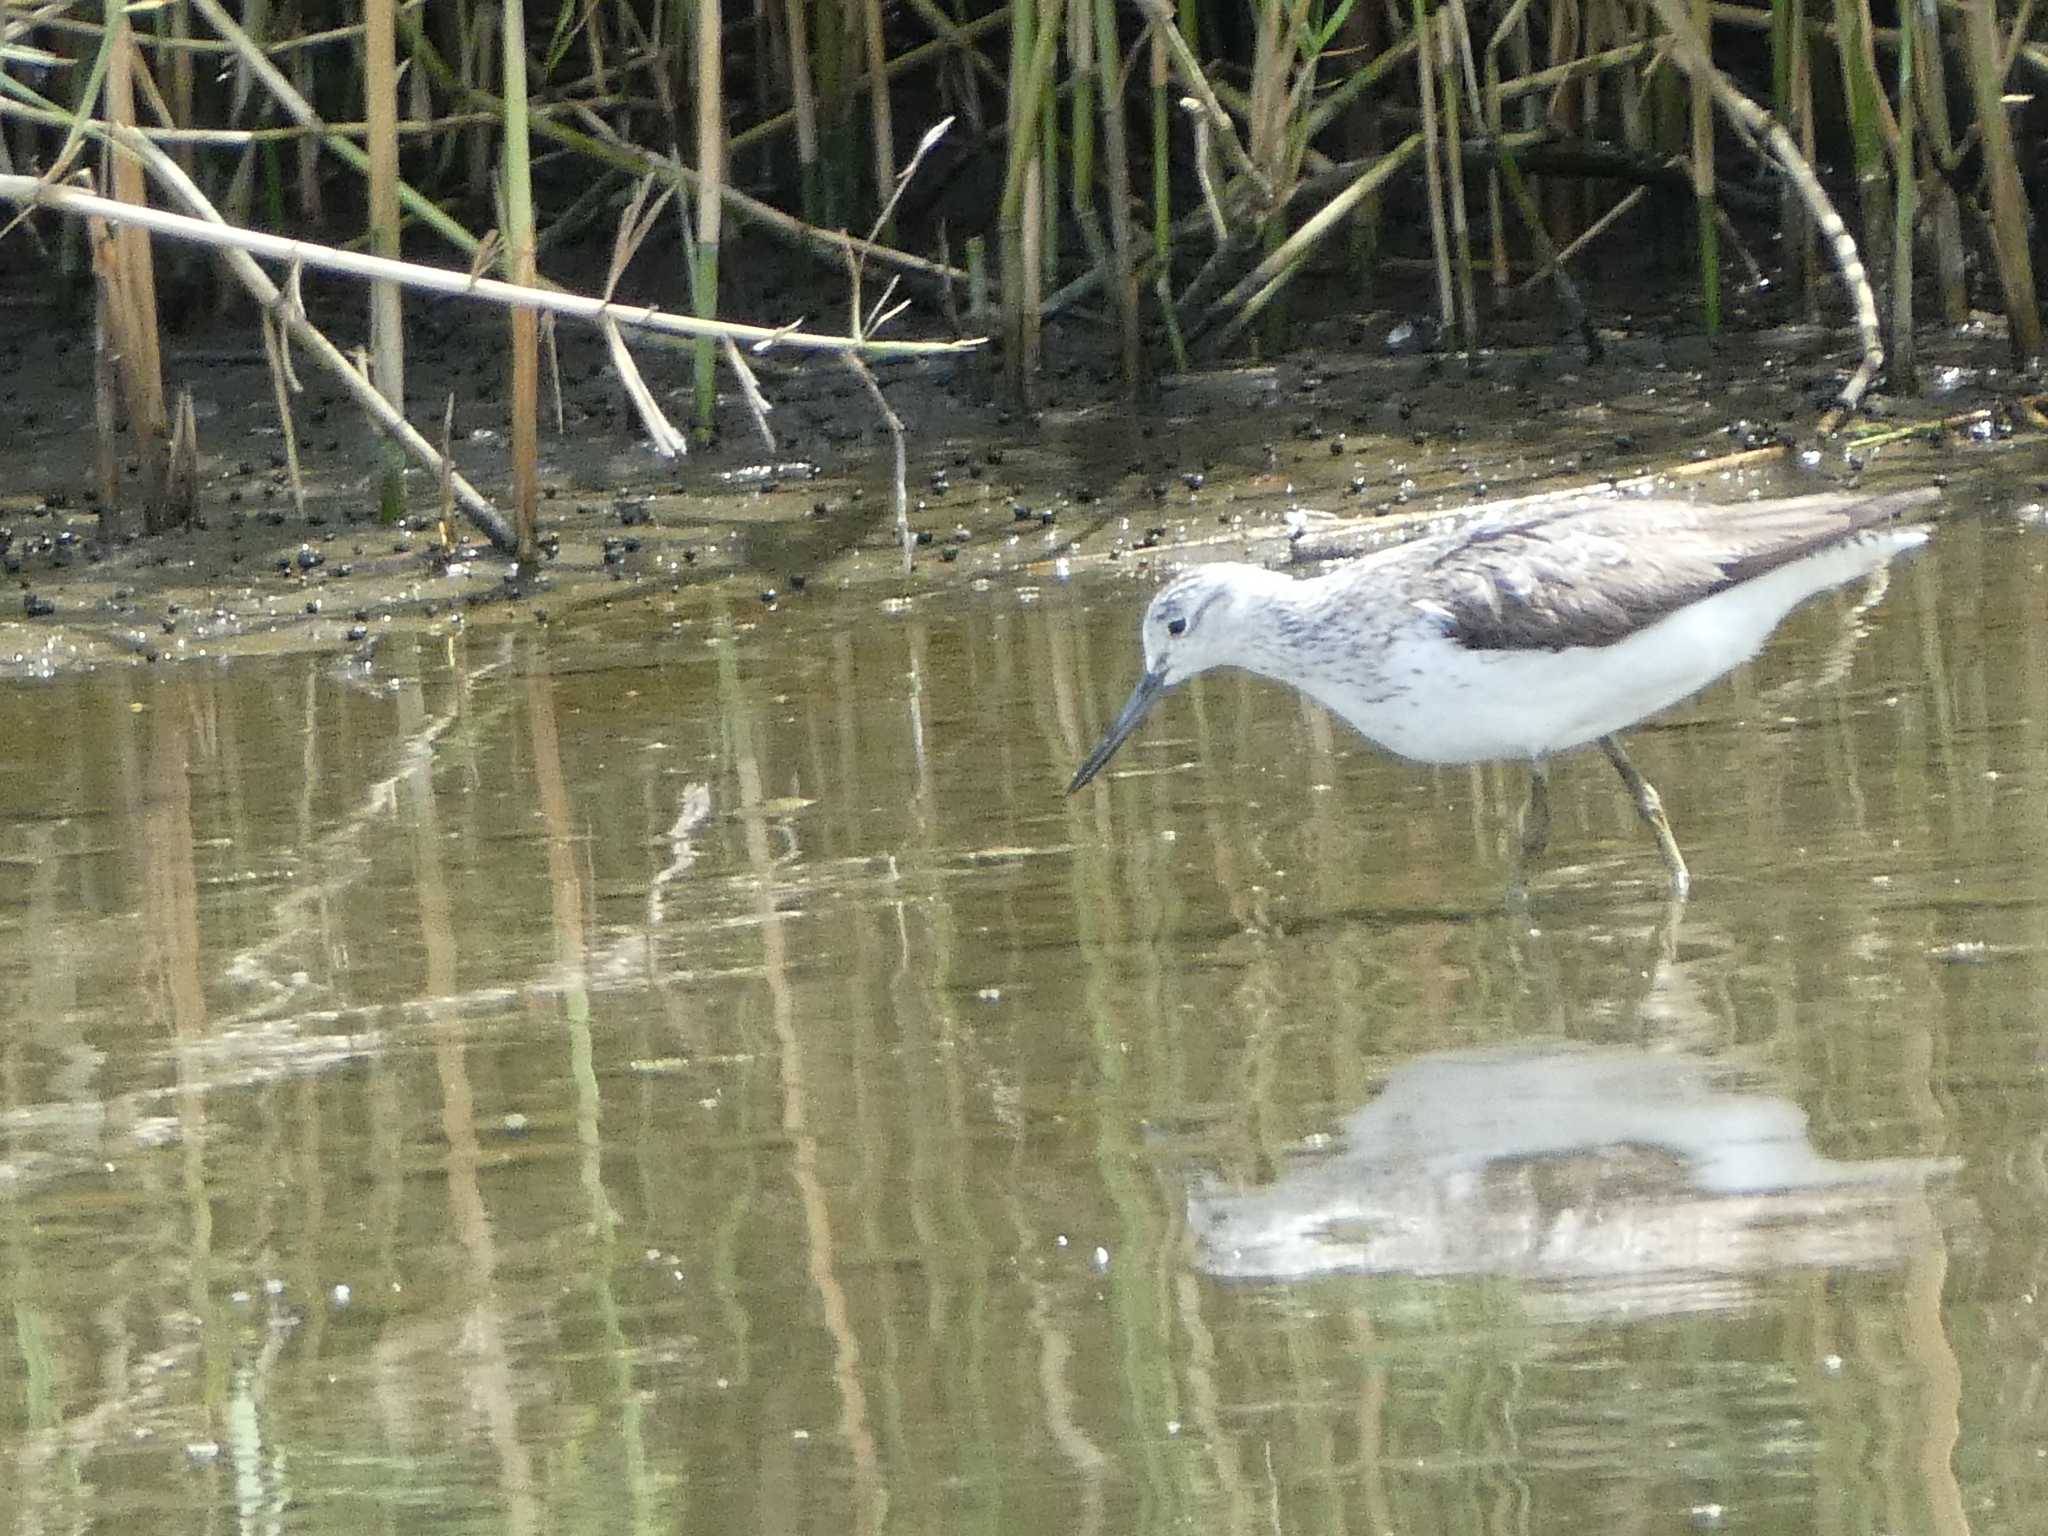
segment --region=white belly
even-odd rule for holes
[[[1396,635],[1382,675],[1394,687],[1365,691],[1300,679],[1305,690],[1370,740],[1397,754],[1426,763],[1460,763],[1544,756],[1584,745],[1638,723],[1694,694],[1753,656],[1790,610],[1812,595],[1877,569],[1897,553],[1925,540],[1926,530],[1911,527],[1865,536],[1697,601],[1617,643],[1560,650],[1475,651],[1462,648],[1424,618]]]

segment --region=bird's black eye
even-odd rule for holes
[[[1184,634],[1188,626],[1188,621],[1185,616],[1175,616],[1168,620],[1166,628],[1170,635],[1177,636]]]

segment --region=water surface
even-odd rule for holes
[[[0,689],[0,1009],[0,1503],[24,1533],[118,1520],[141,1528],[848,1531],[2033,1532],[2048,1498],[2040,1277],[2048,1240],[2048,1087],[2039,999],[2048,994],[2048,694],[2038,536],[2015,520],[1966,515],[1898,571],[1875,608],[1844,592],[1801,611],[1757,664],[1632,738],[1695,868],[1696,897],[1674,922],[1655,854],[1598,754],[1558,765],[1552,849],[1525,906],[1503,897],[1520,770],[1430,770],[1389,760],[1274,686],[1220,675],[1166,699],[1096,790],[1059,792],[1133,679],[1140,585],[1109,578],[990,583],[896,602],[871,589],[759,602],[723,588],[636,599],[572,623],[465,638],[394,636],[367,668],[311,657],[104,671]],[[1291,1221],[1316,1262],[1230,1263]]]

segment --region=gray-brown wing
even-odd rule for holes
[[[1406,585],[1409,602],[1443,622],[1446,633],[1471,650],[1553,650],[1615,643],[1692,602],[1839,542],[1934,498],[1935,491],[1918,490],[1861,499],[1836,493],[1725,506],[1668,501],[1582,502],[1478,521],[1443,537],[1440,551],[1413,566]]]

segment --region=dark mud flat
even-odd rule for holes
[[[1878,417],[1807,451],[1769,451],[1810,433],[1849,355],[1844,337],[1799,328],[1752,332],[1711,348],[1700,338],[1606,329],[1607,358],[1592,365],[1574,345],[1531,341],[1478,359],[1403,350],[1398,314],[1339,315],[1303,329],[1304,345],[1277,362],[1167,378],[1142,407],[1104,396],[1100,374],[1077,362],[1061,385],[1081,398],[1020,415],[988,403],[981,360],[883,364],[877,371],[909,433],[914,569],[904,577],[887,479],[888,445],[858,383],[833,363],[815,361],[764,375],[778,441],[768,449],[731,401],[723,439],[667,466],[646,449],[592,337],[562,337],[563,430],[543,426],[543,562],[525,571],[459,523],[444,533],[427,476],[414,475],[414,513],[400,526],[368,521],[375,452],[353,409],[313,377],[297,408],[307,505],[293,507],[267,369],[240,329],[183,339],[168,354],[168,376],[193,387],[201,425],[202,493],[193,529],[102,552],[93,497],[89,340],[32,294],[13,298],[0,407],[15,425],[0,453],[0,536],[11,595],[0,608],[0,666],[19,676],[90,664],[369,646],[391,629],[557,621],[591,606],[693,599],[775,605],[840,585],[890,587],[900,596],[1114,561],[1138,571],[1186,544],[1270,539],[1301,512],[1343,516],[1435,511],[1480,500],[1731,462],[1741,477],[1705,496],[1847,478],[1908,457],[1919,475],[1942,473],[1948,453],[2002,440],[2006,405],[2019,392],[1996,324],[1965,328],[1928,348],[1925,398],[1874,401]],[[428,306],[411,338],[415,402],[455,396],[458,464],[488,494],[506,485],[500,330],[488,314]],[[687,356],[650,352],[645,366],[679,419],[687,406]]]

